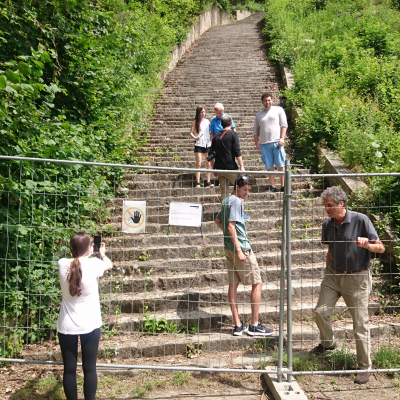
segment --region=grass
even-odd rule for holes
[[[43,397],[48,398],[54,400],[65,400],[66,398],[64,394],[63,386],[62,382],[57,379],[53,376],[46,376],[46,377],[39,379],[32,380],[28,379],[25,387],[17,391],[12,398],[17,400],[36,399],[42,399]]]
[[[172,377],[172,382],[175,386],[182,387],[188,383],[192,380],[192,376],[190,372],[186,371],[177,371],[176,373],[175,371],[173,378]]]
[[[379,348],[377,352],[375,352],[373,356],[374,362],[374,367],[381,369],[391,369],[400,368],[400,349],[396,347],[389,347],[388,345],[384,345]],[[398,373],[394,374],[398,376]]]

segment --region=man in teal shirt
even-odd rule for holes
[[[229,285],[228,296],[235,326],[232,334],[240,337],[244,331],[251,336],[271,336],[274,330],[264,327],[258,320],[259,308],[261,299],[262,283],[259,269],[256,257],[251,248],[243,218],[243,212],[241,199],[246,198],[251,189],[252,183],[249,177],[245,176],[239,176],[235,181],[232,194],[223,200],[221,209],[215,219],[215,223],[224,232],[224,241],[225,255],[227,260],[228,278]],[[252,320],[249,326],[240,320],[238,311],[237,296],[237,289],[240,282],[244,285],[252,285],[251,298],[251,308]]]

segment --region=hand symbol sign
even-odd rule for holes
[[[133,222],[134,223],[136,224],[140,222],[141,218],[141,213],[138,211],[134,211],[134,218],[131,217],[131,218]]]

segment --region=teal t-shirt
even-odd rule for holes
[[[247,233],[243,218],[242,202],[236,195],[231,195],[222,201],[222,207],[218,214],[217,214],[216,218],[222,221],[224,238],[224,248],[233,251],[235,251],[234,245],[230,237],[228,230],[228,223],[234,221],[236,222],[235,226],[237,235],[242,251],[247,251],[251,249],[250,243],[247,237]]]

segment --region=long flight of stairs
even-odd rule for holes
[[[220,207],[220,190],[217,179],[211,178],[217,187],[195,188],[194,172],[143,170],[139,173],[126,174],[126,198],[147,200],[147,233],[138,235],[115,233],[106,241],[115,267],[102,284],[102,300],[108,334],[103,335],[101,355],[123,363],[140,364],[173,365],[179,355],[196,355],[195,365],[210,365],[210,357],[221,361],[231,354],[252,356],[258,362],[259,347],[256,340],[244,335],[240,338],[231,336],[232,318],[227,296],[228,287],[222,235],[213,222]],[[150,135],[147,144],[140,154],[144,165],[186,168],[195,168],[194,141],[188,137],[197,105],[205,105],[208,119],[213,116],[213,104],[223,102],[226,112],[233,117],[239,134],[244,164],[247,170],[260,171],[265,169],[253,140],[252,131],[255,114],[262,108],[260,97],[264,91],[272,91],[277,104],[280,78],[277,67],[267,61],[261,33],[263,13],[256,13],[242,21],[210,29],[195,44],[167,77],[163,94],[155,108]],[[292,255],[294,340],[295,346],[309,348],[318,343],[318,332],[312,321],[312,310],[317,300],[326,251],[319,241],[321,224],[325,216],[319,195],[322,189],[312,179],[293,179],[292,220],[293,234]],[[251,243],[262,272],[263,286],[259,320],[268,326],[273,326],[277,336],[279,315],[279,291],[283,193],[265,193],[269,178],[265,175],[256,175],[252,191],[245,203],[245,213],[252,218],[246,223]],[[203,203],[203,229],[169,226],[167,221],[170,201],[197,202]],[[143,321],[151,320],[181,323],[195,334],[159,334],[143,333]],[[250,287],[239,286],[238,298],[242,320],[249,322],[251,317],[250,300]],[[117,227],[121,224],[122,202],[123,198],[112,200],[112,213],[107,224]],[[310,172],[300,168],[292,170],[295,175]],[[338,303],[337,312],[345,310],[343,303]]]

